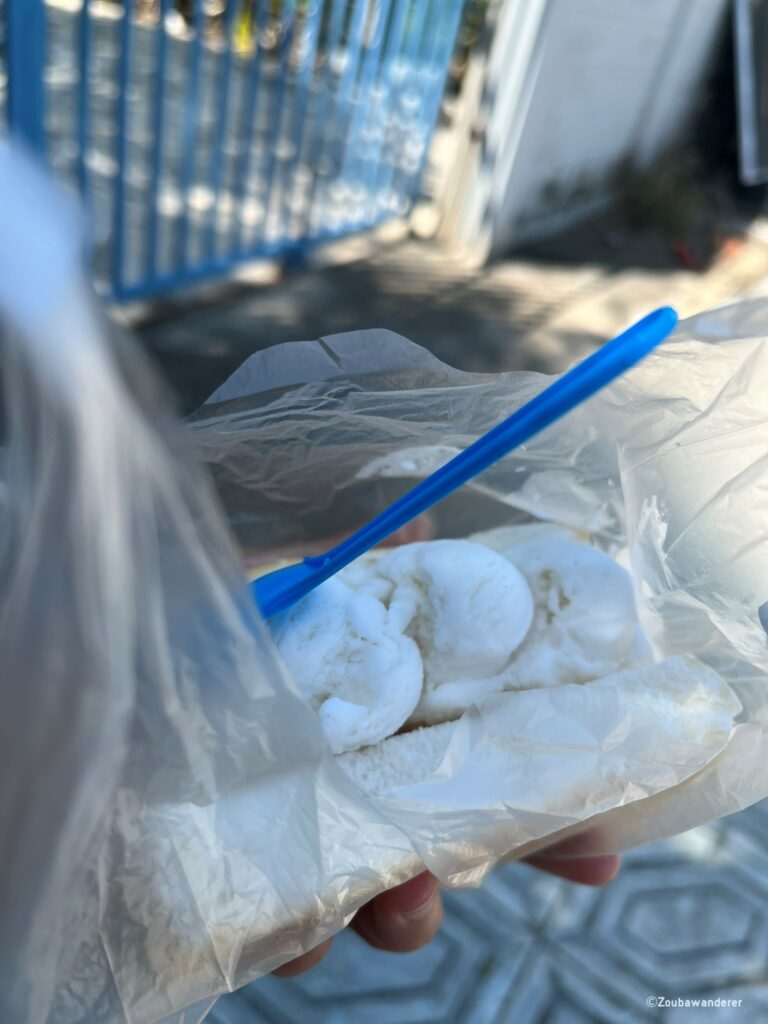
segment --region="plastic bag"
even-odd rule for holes
[[[588,800],[558,808],[517,807],[497,785],[448,790],[444,778],[406,799],[368,800],[343,774],[327,750],[315,717],[298,699],[249,600],[241,562],[352,528],[539,390],[547,380],[537,374],[472,375],[447,368],[417,346],[381,331],[275,348],[251,358],[181,432],[130,344],[106,337],[72,262],[63,257],[47,304],[20,304],[13,288],[0,291],[9,329],[3,353],[6,426],[0,529],[5,587],[0,629],[4,666],[4,763],[0,1005],[3,1019],[51,1024],[189,1024],[202,1020],[218,995],[255,978],[333,935],[370,896],[430,865],[447,883],[477,884],[494,861],[588,826],[594,850],[618,849],[680,830],[746,805],[768,792],[762,572],[766,558],[764,461],[765,304],[736,306],[687,322],[661,352],[603,395],[436,509],[437,530],[445,537],[537,515],[584,529],[610,549],[629,543],[642,620],[659,654],[693,651],[717,667],[736,690],[744,710],[725,750],[690,750],[676,763],[658,766],[607,804]],[[51,251],[63,230],[55,216],[36,217],[37,201],[24,208],[24,230],[39,234],[22,252],[0,242],[0,274],[41,272],[23,260]],[[592,757],[602,765],[611,716],[586,686],[583,708],[552,703],[548,718],[584,714],[594,730]],[[446,772],[472,762],[487,727],[506,728],[503,707],[470,716]],[[0,151],[0,188],[5,196],[23,177],[36,200],[48,186]],[[623,724],[628,758],[637,753],[637,737]],[[219,507],[199,462],[206,464],[218,491]],[[221,507],[242,550],[232,545]]]
[[[572,526],[615,554],[628,546],[641,621],[658,657],[694,653],[729,681],[744,708],[726,750],[691,752],[641,794],[627,792],[591,809],[595,816],[579,845],[581,852],[614,852],[679,831],[750,804],[768,793],[765,760],[768,566],[766,409],[762,396],[768,381],[768,303],[759,301],[722,308],[685,321],[659,351],[632,372],[433,510],[439,536],[456,536],[533,517]],[[396,335],[374,330],[255,353],[215,394],[191,422],[200,456],[208,464],[244,549],[265,537],[298,548],[340,524],[353,529],[547,385],[549,378],[538,374],[473,375],[454,370]],[[434,783],[386,801],[385,813],[409,834],[422,860],[448,883],[475,884],[504,849],[523,855],[551,842],[552,833],[584,832],[585,807],[538,816],[492,785],[492,772],[469,774],[459,810],[455,778],[471,759],[459,750],[451,763],[440,767],[449,778],[443,791]],[[539,715],[549,716],[550,736],[562,716],[603,724],[595,733],[595,748],[608,745],[611,708],[589,708],[584,694],[577,706],[557,706],[566,696],[548,691],[531,712],[532,726]],[[490,703],[485,714],[470,716],[458,746],[477,745],[498,727],[501,708]]]
[[[316,718],[297,697],[274,656],[265,626],[253,608],[239,561],[204,473],[195,463],[164,396],[128,341],[107,334],[80,275],[77,238],[60,197],[35,167],[0,145],[0,301],[3,311],[2,375],[5,417],[0,532],[4,586],[0,625],[4,691],[0,945],[0,1019],[34,1023],[200,1021],[219,993],[279,964],[338,927],[359,890],[361,903],[379,879],[366,870],[372,849],[403,846],[403,838],[366,808],[327,752]],[[337,821],[327,842],[323,823]]]

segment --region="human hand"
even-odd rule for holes
[[[358,911],[350,925],[369,945],[382,950],[405,953],[416,951],[434,938],[443,920],[443,907],[438,881],[428,872],[424,872],[409,881],[377,896]],[[611,881],[619,871],[620,859],[617,855],[579,855],[581,837],[557,844],[528,858],[527,863],[538,869],[573,882],[589,885],[604,885]],[[435,530],[430,516],[424,514],[395,533],[382,546],[395,546],[433,538]],[[277,977],[294,977],[310,969],[320,962],[330,949],[332,940],[328,940],[273,972]],[[315,554],[327,550],[344,537],[340,537],[310,546],[302,545],[300,551],[281,551],[282,556]],[[251,565],[265,560],[265,554],[251,559]]]
[[[416,951],[434,938],[442,923],[443,909],[439,885],[432,874],[425,871],[411,880],[376,897],[358,911],[350,925],[370,946],[386,951],[404,953]],[[573,882],[596,886],[607,884],[616,876],[620,866],[619,855],[598,855],[580,856],[571,852],[573,846],[562,843],[528,858],[527,863],[536,868]],[[277,969],[274,974],[279,977],[294,977],[316,966],[329,951],[333,940],[329,939],[307,953]]]

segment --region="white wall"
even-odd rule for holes
[[[491,52],[469,72],[475,76],[475,105],[459,130],[483,128],[484,138],[464,145],[453,181],[448,186],[455,196],[445,215],[443,234],[472,248],[481,258],[504,250],[511,245],[564,227],[609,197],[609,179],[625,159],[646,165],[684,128],[700,96],[700,85],[730,0],[501,0]]]

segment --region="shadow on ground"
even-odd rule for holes
[[[479,372],[519,369],[557,371],[593,347],[599,335],[576,331],[543,345],[535,330],[578,291],[596,278],[590,268],[540,268],[524,262],[501,264],[479,274],[452,261],[436,246],[408,241],[393,249],[384,249],[371,259],[294,274],[275,286],[231,291],[212,304],[184,309],[178,301],[170,314],[145,325],[139,333],[143,343],[177,393],[185,412],[202,402],[251,352],[286,341],[303,340],[374,327],[390,329],[428,348],[440,359],[461,369]]]

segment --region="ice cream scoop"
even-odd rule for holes
[[[333,752],[339,753],[375,743],[398,730],[414,710],[421,693],[423,673],[421,657],[416,643],[392,622],[387,607],[372,594],[357,592],[339,578],[327,581],[321,589],[307,596],[301,604],[275,617],[271,624],[273,638],[282,657],[304,698],[318,713],[324,733]]]
[[[465,540],[443,540],[410,545],[395,550],[380,559],[374,568],[376,576],[391,583],[390,619],[417,642],[424,665],[423,701],[436,691],[450,685],[453,692],[460,693],[460,713],[483,691],[485,681],[501,672],[524,639],[534,618],[534,602],[531,590],[524,577],[510,561],[485,546]]]
[[[526,578],[535,596],[535,617],[530,633],[505,674],[505,688],[524,688],[590,681],[615,671],[623,665],[637,647],[638,621],[631,579],[628,573],[607,554],[589,545],[566,539],[542,539],[528,543],[521,542],[505,549],[504,554]]]
[[[471,547],[495,546],[496,551],[486,553],[507,561],[525,580],[532,596],[531,616],[524,634],[509,648],[503,661],[476,660],[474,671],[452,671],[445,666],[426,674],[422,695],[411,721],[417,724],[433,724],[457,717],[472,703],[504,690],[525,689],[591,681],[623,668],[648,663],[650,655],[640,633],[630,575],[607,554],[575,538],[572,532],[553,525],[534,524],[478,535]],[[436,603],[430,614],[440,622],[445,617],[444,608]],[[451,622],[456,648],[460,648],[462,631]],[[512,627],[508,608],[503,608],[509,635]],[[467,614],[464,623],[475,622],[475,617]],[[408,549],[393,553],[404,556]]]

